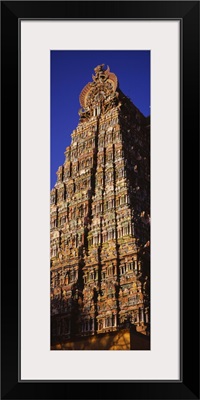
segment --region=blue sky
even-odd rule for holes
[[[51,51],[51,149],[51,189],[56,182],[56,172],[59,166],[64,163],[64,152],[66,148],[71,142],[71,134],[78,124],[79,120],[78,112],[80,108],[79,99],[80,92],[87,83],[92,81],[92,75],[96,66],[102,64],[109,65],[111,71],[117,75],[119,82],[119,86],[123,93],[129,97],[145,116],[150,116],[150,51]]]

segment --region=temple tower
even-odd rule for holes
[[[137,331],[149,334],[150,224],[150,138],[149,121],[121,91],[116,75],[102,65],[98,65],[94,71],[93,80],[84,87],[80,95],[81,108],[79,112],[80,120],[77,127],[71,135],[71,144],[65,151],[65,163],[58,169],[56,185],[51,192],[51,302],[52,340],[61,337],[64,341],[74,337],[99,334],[122,329],[125,326],[136,326]]]

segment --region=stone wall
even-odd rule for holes
[[[112,332],[88,337],[84,337],[80,339],[72,341],[73,340],[61,343],[57,343],[56,345],[52,346],[51,350],[150,350],[150,340],[149,336],[141,334],[137,332],[133,332],[128,329],[124,329],[117,332]]]

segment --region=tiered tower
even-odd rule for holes
[[[66,148],[64,165],[58,168],[56,185],[51,192],[51,301],[52,343],[61,338],[65,340],[88,335],[95,335],[121,329],[125,326],[136,325],[136,330],[149,335],[149,316],[150,234],[150,142],[149,121],[120,90],[116,75],[102,65],[98,65],[94,71],[93,82],[86,84],[80,95],[80,120],[77,128],[73,131],[71,145]]]

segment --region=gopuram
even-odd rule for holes
[[[51,191],[50,231],[51,317],[51,348],[78,348],[84,348],[67,344],[80,343],[95,337],[98,350],[98,338],[107,337],[117,334],[121,331],[133,330],[138,336],[150,336],[150,122],[120,89],[117,76],[103,65],[96,66],[92,80],[83,89],[80,95],[79,123],[72,133],[70,146],[66,148],[64,164],[58,168],[56,184]]]

